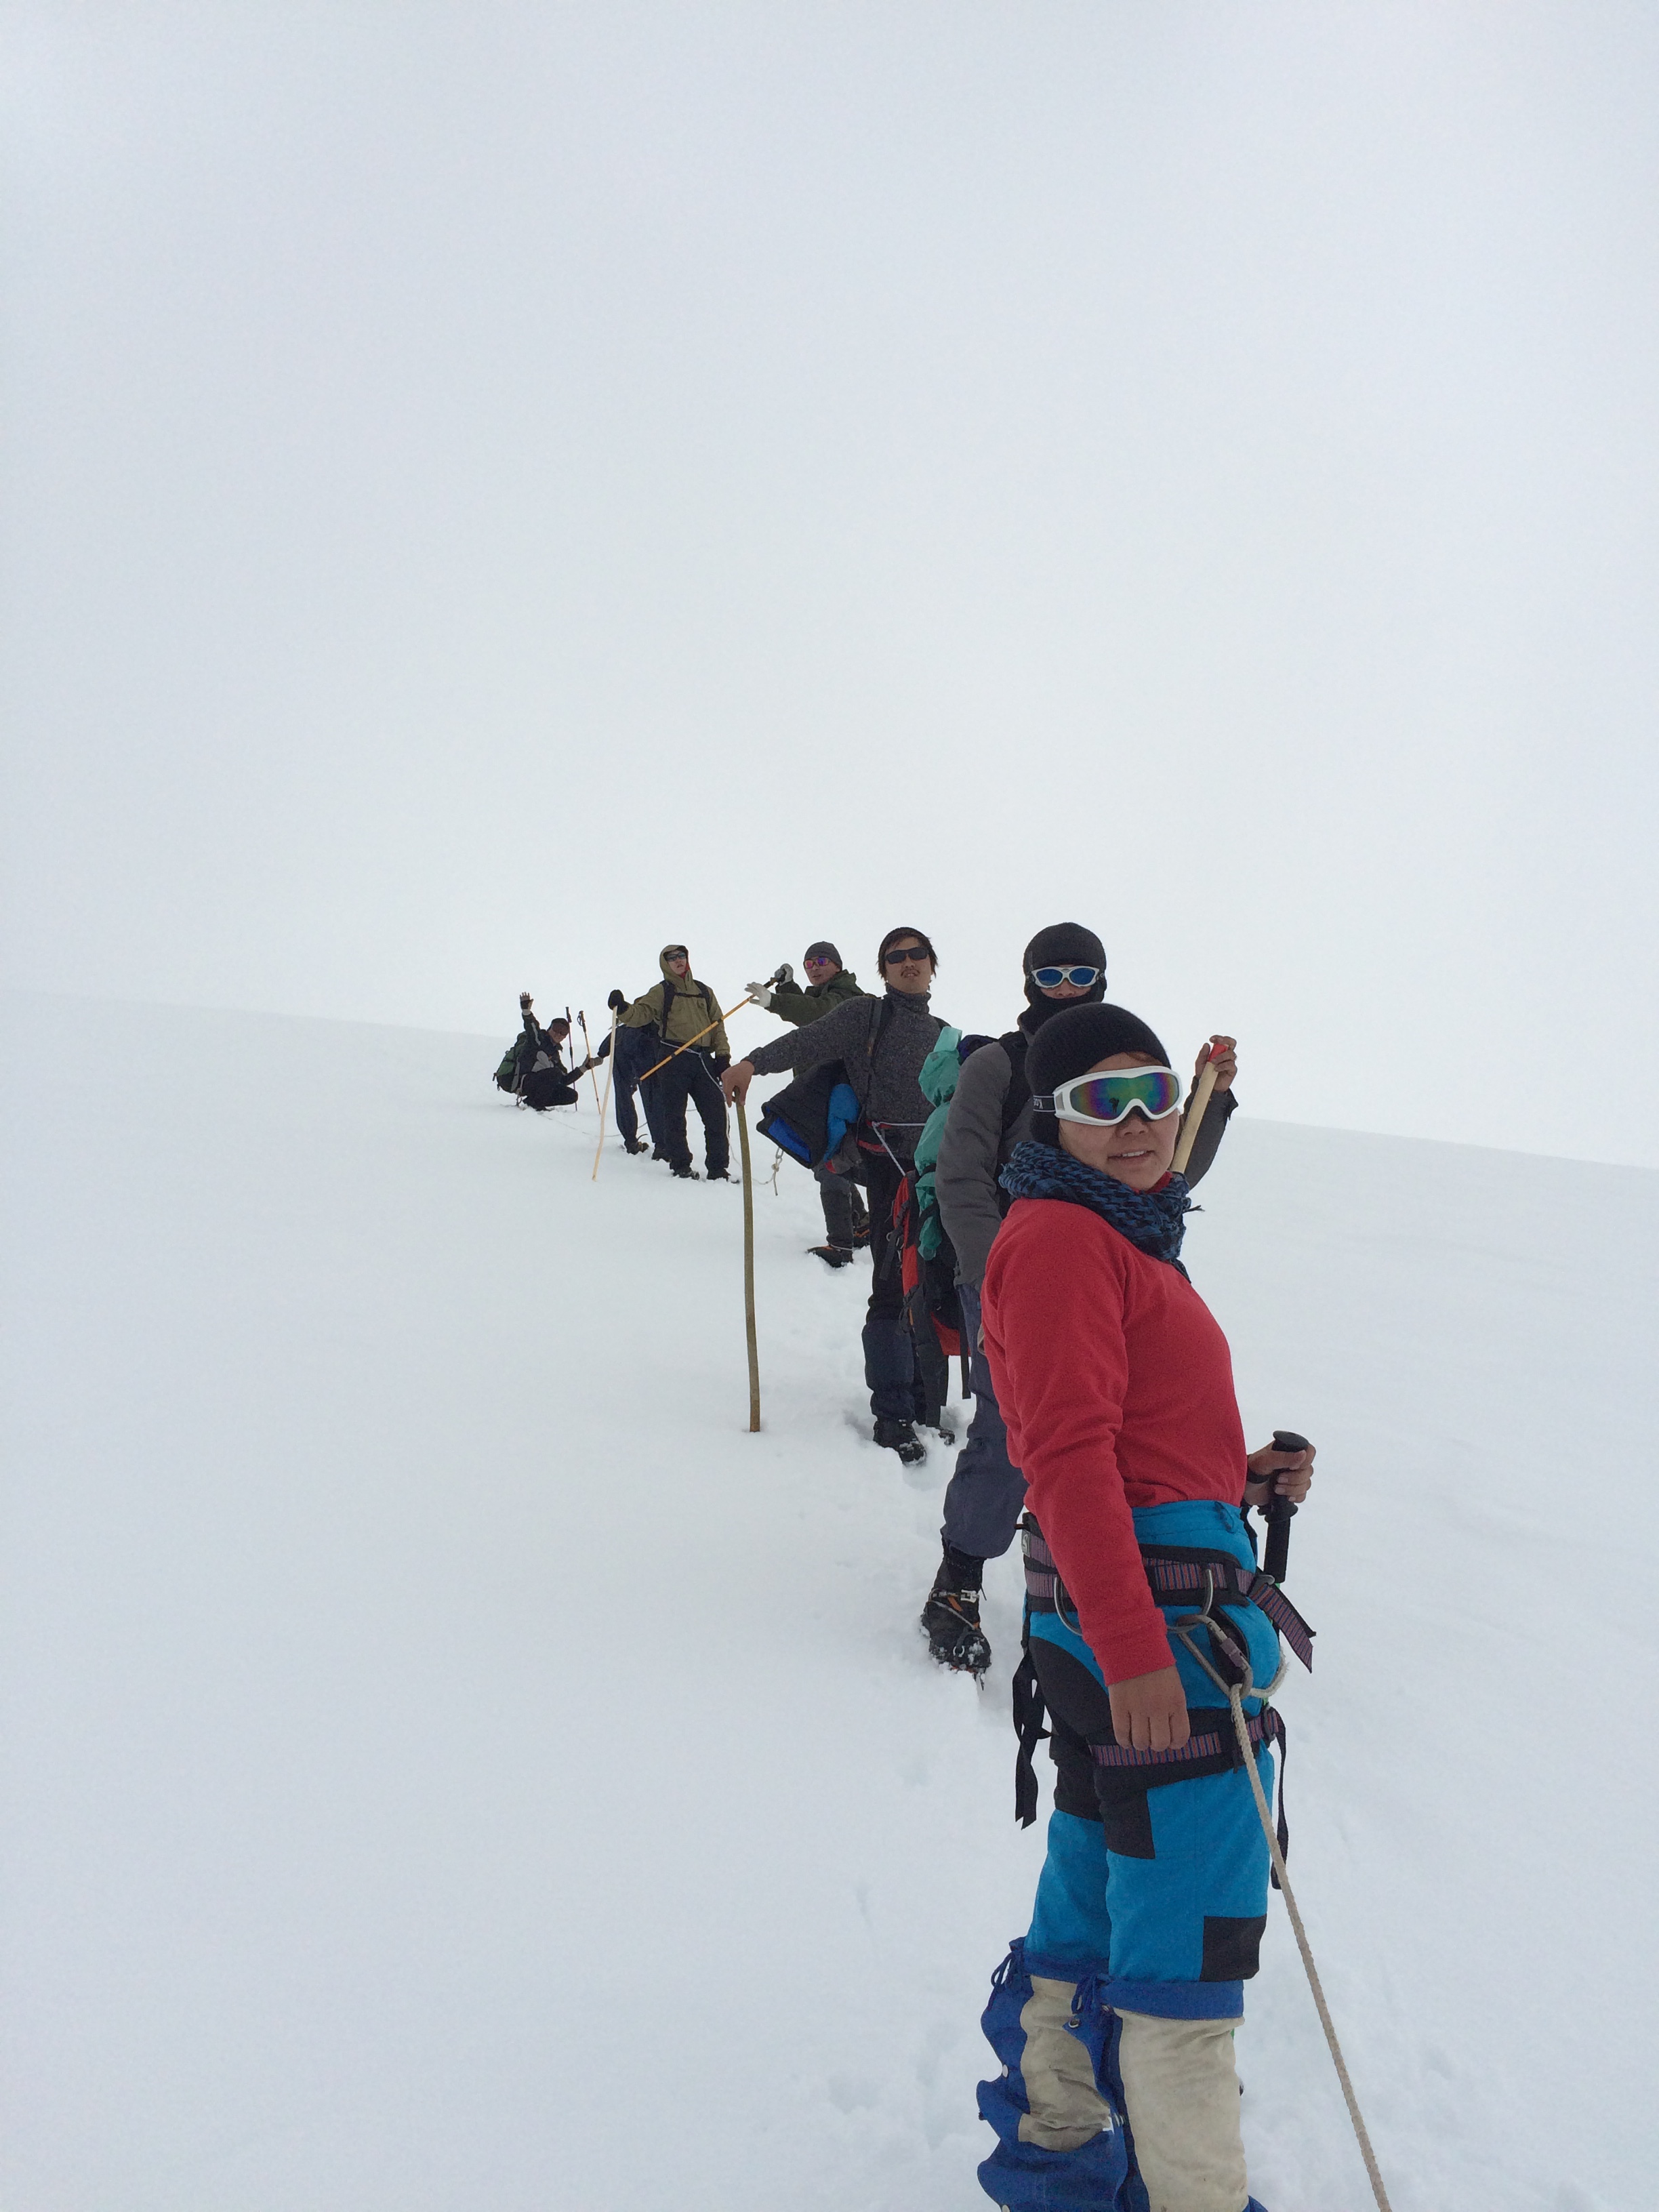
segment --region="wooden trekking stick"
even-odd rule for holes
[[[758,1432],[761,1428],[759,1382],[755,1303],[753,1196],[749,1136],[745,1109],[740,1103],[737,1108],[743,1184],[744,1218],[744,1261],[746,1340],[750,1394],[750,1432]]]
[[[610,1049],[607,1058],[607,1075],[599,1111],[599,1131],[591,1180],[596,1180],[602,1151],[605,1121],[616,1061],[618,1013],[613,1009]]]
[[[1217,1071],[1215,1063],[1222,1048],[1212,1046],[1210,1056],[1199,1077],[1180,1131],[1172,1163],[1172,1172],[1183,1174],[1215,1086]]]
[[[732,1009],[708,1023],[691,1038],[672,1050],[638,1079],[642,1082],[656,1073],[670,1060],[696,1043],[700,1038],[732,1017],[744,1006],[755,1002],[752,993],[737,1002]]]
[[[578,1010],[577,1019],[580,1025],[584,1040],[585,1057],[592,1060],[591,1042],[584,1011]],[[600,1106],[600,1097],[596,1073],[590,1065],[589,1073],[592,1083],[597,1108]]]

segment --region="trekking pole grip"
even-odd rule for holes
[[[1263,1511],[1267,1528],[1263,1570],[1269,1578],[1281,1584],[1286,1573],[1291,1522],[1298,1510],[1295,1503],[1273,1490]],[[1308,1439],[1296,1432],[1275,1429],[1273,1439],[1273,1449],[1285,1453],[1298,1452],[1311,1449]]]

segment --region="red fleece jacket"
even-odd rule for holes
[[[993,1244],[981,1294],[985,1345],[1014,1463],[1024,1473],[1034,1510],[1108,1684],[1173,1664],[1167,1635],[1139,1560],[1131,1510],[1190,1498],[1240,1504],[1249,1469],[1227,1341],[1198,1292],[1174,1267],[1141,1253],[1097,1213],[1066,1200],[1018,1200]]]

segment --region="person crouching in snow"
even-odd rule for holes
[[[1199,1593],[1159,1601],[1192,1564],[1211,1569],[1218,1629],[1248,1656],[1253,1682],[1270,1686],[1279,1669],[1278,1631],[1250,1595],[1255,1558],[1243,1507],[1308,1494],[1313,1452],[1246,1451],[1225,1338],[1180,1263],[1188,1184],[1172,1172],[1182,1085],[1157,1035],[1126,1009],[1098,1004],[1059,1012],[1033,1037],[1025,1065],[1036,1108],[1030,1139],[1015,1148],[1002,1178],[1014,1201],[989,1253],[981,1306],[986,1352],[1036,1526],[1027,1528],[1029,1654],[1050,1717],[1056,1795],[1030,1929],[998,1972],[984,2026],[1005,2071],[981,2087],[980,2108],[1001,2138],[979,2173],[989,2195],[1013,2212],[1063,2203],[1076,2212],[1115,2212],[1137,2166],[1152,2212],[1261,2212],[1248,2190],[1231,2038],[1266,1923],[1269,1856],[1228,1711],[1227,1694],[1165,1626],[1200,1608]],[[1271,1793],[1273,1714],[1250,1731],[1265,1790]],[[1220,1674],[1243,1680],[1214,1634],[1188,1631]]]

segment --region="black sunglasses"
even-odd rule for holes
[[[883,955],[884,965],[899,965],[912,961],[927,961],[932,957],[925,947],[917,945],[891,949]]]

